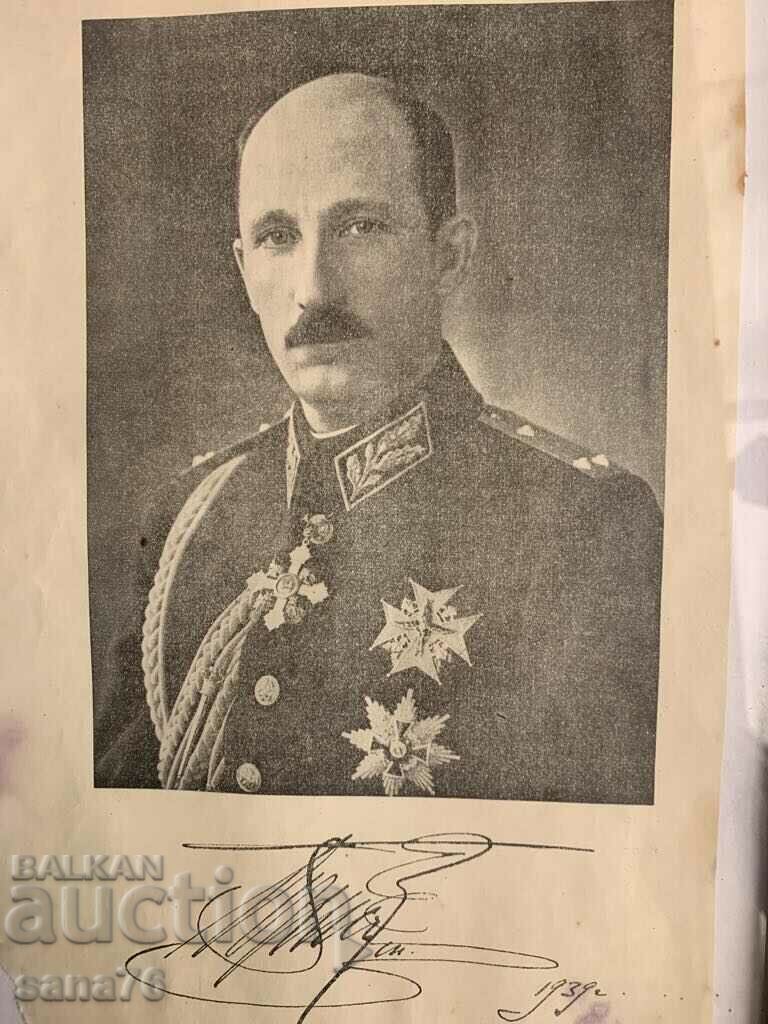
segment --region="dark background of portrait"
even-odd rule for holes
[[[83,28],[87,262],[88,434],[88,515],[93,671],[97,699],[108,645],[129,573],[127,550],[150,492],[200,454],[243,438],[284,413],[289,399],[246,301],[233,258],[235,141],[247,118],[299,83],[333,71],[358,70],[403,80],[440,111],[455,135],[461,206],[478,220],[479,246],[471,278],[446,313],[444,332],[483,395],[638,472],[663,498],[668,198],[673,12],[671,0],[604,4],[361,8],[85,22]]]

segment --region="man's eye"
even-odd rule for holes
[[[256,246],[271,249],[278,249],[287,247],[293,242],[293,235],[290,230],[282,228],[274,228],[261,234],[256,241]]]
[[[361,237],[373,234],[385,233],[387,230],[387,225],[379,221],[366,218],[360,218],[346,224],[341,230],[340,234],[355,237]]]

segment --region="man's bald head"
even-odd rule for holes
[[[264,112],[259,113],[248,122],[238,140],[237,196],[239,201],[241,164],[246,147],[258,126],[269,129],[271,121],[286,126],[312,123],[323,125],[348,115],[351,109],[364,107],[370,121],[380,121],[383,131],[392,134],[397,127],[405,128],[411,145],[416,185],[421,198],[430,228],[433,232],[456,214],[456,188],[454,152],[452,138],[442,118],[431,108],[412,94],[387,79],[355,73],[329,75],[306,83],[286,94]]]

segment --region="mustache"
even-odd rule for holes
[[[288,348],[306,345],[335,343],[347,341],[362,337],[369,337],[371,333],[366,323],[350,310],[337,304],[325,304],[307,307],[296,322],[286,334],[285,339]]]

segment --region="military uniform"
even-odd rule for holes
[[[135,621],[115,643],[113,682],[99,729],[106,751],[97,763],[96,785],[185,788],[248,793],[475,797],[628,803],[653,801],[661,550],[661,513],[647,486],[606,459],[570,448],[517,416],[486,406],[447,347],[433,372],[414,390],[355,431],[322,440],[313,436],[297,403],[285,419],[236,447],[205,458],[171,484],[155,504],[137,550],[139,570],[135,591]]]

